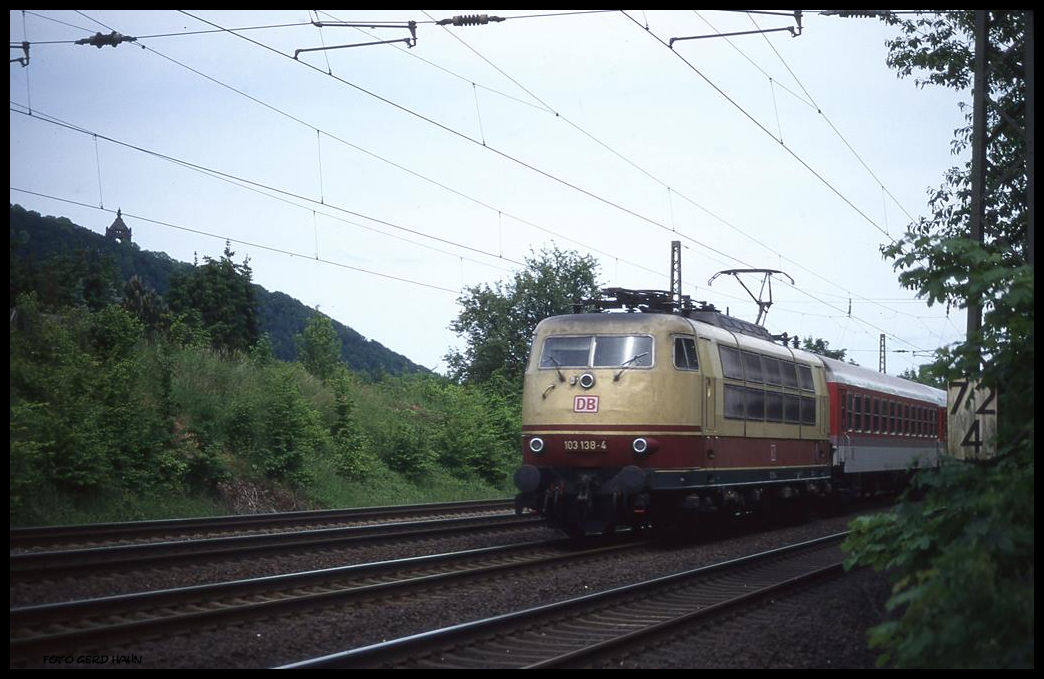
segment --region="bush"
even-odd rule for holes
[[[888,572],[895,584],[887,609],[900,616],[870,630],[870,646],[883,650],[878,663],[903,667],[978,668],[1032,668],[1034,663],[1034,549],[1033,503],[1034,485],[1032,442],[1024,442],[998,463],[982,466],[950,461],[937,472],[923,471],[917,475],[915,485],[892,512],[856,519],[844,548],[850,553],[845,566],[863,565]]]

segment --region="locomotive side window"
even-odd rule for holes
[[[548,337],[545,341],[540,362],[540,368],[571,367],[587,367],[589,357],[592,337]]]
[[[778,386],[782,386],[782,379],[780,373],[780,360],[776,358],[767,356],[763,356],[762,361],[764,372],[764,379],[765,383]]]
[[[690,337],[676,337],[674,343],[674,364],[677,368],[685,370],[698,370],[699,368],[696,350],[695,339]]]
[[[719,346],[719,351],[722,364],[723,372],[724,377],[729,378],[743,380],[744,376],[741,354],[738,350],[724,346]]]
[[[797,368],[799,385],[801,389],[810,390],[814,390],[814,384],[812,376],[812,372],[810,366],[798,364]]]
[[[783,394],[775,391],[767,391],[765,394],[765,420],[771,422],[783,422]]]
[[[727,379],[744,381],[746,386],[724,384],[724,414],[725,418],[814,425],[816,421],[816,402],[814,398],[788,392],[797,389],[814,393],[815,385],[811,366],[798,364],[794,362],[749,351],[742,351],[732,347],[718,345],[723,375]],[[849,412],[844,416],[851,429],[853,413]],[[676,365],[681,354],[676,340]]]
[[[744,351],[742,354],[743,362],[747,381],[762,383],[764,382],[764,376],[762,368],[761,355]]]
[[[802,396],[800,399],[800,415],[802,424],[811,425],[815,425],[815,410],[816,406],[815,399],[813,398]]]
[[[765,392],[760,389],[745,389],[746,393],[745,397],[746,403],[746,419],[751,420],[765,420]]]
[[[744,419],[745,415],[745,399],[744,390],[740,387],[734,385],[726,384],[723,391],[724,405],[724,417],[731,419]]]

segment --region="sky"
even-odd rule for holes
[[[967,161],[950,150],[971,93],[919,86],[886,66],[887,41],[898,34],[878,20],[802,12],[800,31],[790,10],[774,15],[744,11],[296,10],[10,10],[10,202],[103,233],[120,210],[138,246],[185,262],[220,257],[228,240],[238,263],[248,256],[255,283],[291,296],[417,363],[444,374],[446,353],[465,344],[450,328],[466,288],[509,283],[529,260],[554,247],[596,259],[602,286],[669,290],[672,241],[681,242],[682,293],[754,322],[759,307],[745,289],[768,296],[762,275],[714,275],[732,269],[773,269],[772,300],[763,324],[772,332],[823,339],[861,365],[878,370],[884,334],[886,370],[893,375],[929,362],[933,350],[963,339],[966,311],[928,305],[898,282],[898,273],[879,250],[929,211],[928,197],[949,168]],[[112,31],[137,40],[99,47],[75,42]],[[438,24],[442,19],[482,14],[501,19],[478,25]]]

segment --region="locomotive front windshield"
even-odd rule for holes
[[[654,339],[650,336],[638,335],[590,335],[586,336],[554,336],[546,338],[541,352],[540,368],[579,367],[650,367],[653,362],[652,348]]]

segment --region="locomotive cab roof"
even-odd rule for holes
[[[725,330],[750,336],[772,342],[783,337],[774,336],[763,327],[722,313],[712,304],[700,301],[695,302],[688,296],[676,296],[669,292],[658,290],[636,290],[621,288],[607,288],[602,291],[602,298],[586,301],[573,306],[577,312],[604,313],[614,309],[622,309],[630,313],[646,313],[675,314],[721,328]]]

